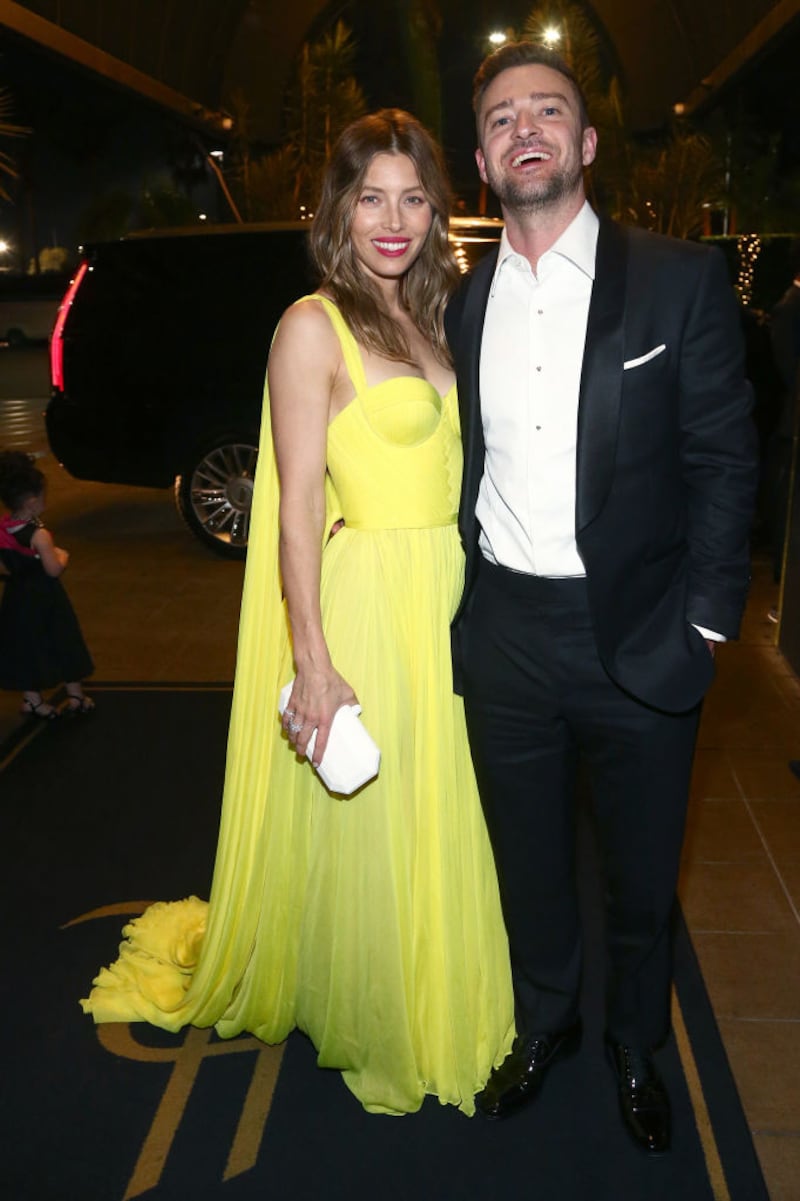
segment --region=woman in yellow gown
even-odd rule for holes
[[[383,110],[348,127],[334,152],[310,239],[322,285],[283,314],[270,355],[242,610],[220,836],[210,901],[160,902],[127,927],[118,962],[101,972],[84,1007],[98,1021],[145,1020],[168,1029],[211,1024],[226,1038],[247,1030],[267,1042],[280,1042],[297,1026],[314,1040],[320,1066],[337,1067],[362,1105],[374,1112],[414,1112],[428,1093],[472,1115],[474,1095],[509,1049],[513,1035],[513,1005],[507,947],[494,869],[469,756],[461,699],[453,695],[449,627],[462,588],[463,562],[456,521],[462,461],[453,373],[444,340],[442,314],[457,275],[447,238],[448,188],[438,149],[419,123],[399,110]],[[319,765],[335,711],[357,700],[382,756],[379,775],[349,798],[330,793],[303,755],[313,729],[317,731],[313,762]],[[295,677],[282,724],[277,714],[278,692]],[[339,516],[345,524],[332,538],[327,534]]]

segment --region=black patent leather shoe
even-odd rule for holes
[[[653,1156],[666,1153],[670,1149],[671,1117],[669,1096],[649,1053],[638,1051],[625,1045],[608,1041],[607,1050],[618,1079],[618,1092],[620,1108],[624,1123],[637,1145]]]
[[[483,1116],[490,1119],[502,1118],[529,1102],[537,1095],[548,1069],[556,1060],[565,1058],[579,1049],[581,1038],[581,1023],[577,1023],[567,1029],[559,1032],[517,1039],[510,1053],[499,1067],[494,1069],[485,1087],[476,1097],[476,1107]]]

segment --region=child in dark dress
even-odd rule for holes
[[[0,607],[0,688],[23,691],[22,712],[47,720],[56,719],[59,710],[43,700],[42,691],[65,683],[67,695],[66,712],[84,715],[94,709],[94,703],[83,691],[81,680],[93,671],[93,664],[71,604],[59,578],[70,559],[66,551],[55,545],[52,536],[39,521],[45,504],[46,479],[30,455],[16,451],[0,451],[0,500],[9,512],[0,519],[0,559],[8,574]]]

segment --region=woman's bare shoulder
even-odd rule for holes
[[[297,301],[286,310],[281,318],[277,333],[292,339],[312,338],[335,342],[336,338],[330,318],[321,299],[307,298]]]
[[[316,300],[297,301],[285,311],[278,326],[270,353],[269,366],[271,383],[287,378],[287,371],[293,379],[309,381],[319,378],[329,384],[338,372],[341,356],[339,340],[322,303]]]

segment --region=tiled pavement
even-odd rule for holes
[[[788,770],[788,759],[800,758],[800,683],[776,647],[776,628],[766,617],[778,594],[766,559],[754,562],[753,584],[741,641],[721,648],[718,657],[718,677],[705,705],[694,774],[680,889],[680,897],[773,1201],[797,1201],[800,1196],[800,782]]]

